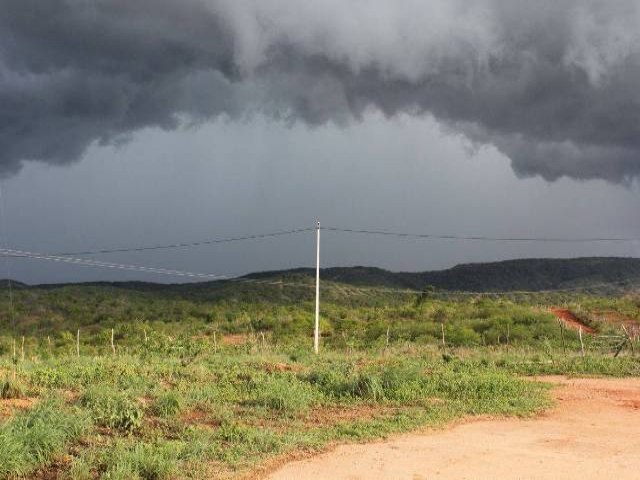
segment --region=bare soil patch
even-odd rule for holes
[[[243,345],[249,342],[249,336],[246,334],[228,334],[223,336],[223,343],[227,345]]]
[[[586,480],[608,478],[619,480],[637,480],[640,469],[640,379],[569,379],[562,377],[543,377],[538,379],[557,384],[554,394],[557,404],[555,408],[533,419],[483,419],[464,422],[444,431],[434,430],[402,436],[373,444],[340,446],[327,453],[288,464],[266,478],[272,480],[298,480],[302,478],[327,479],[403,479],[412,480],[429,479],[456,480],[511,479],[528,480],[565,479]]]
[[[267,363],[264,368],[268,373],[285,372],[293,372],[297,373],[303,370],[301,366],[293,364],[279,363]]]
[[[595,329],[587,325],[575,316],[570,310],[561,308],[551,308],[550,311],[564,322],[566,326],[573,329],[578,330],[582,328],[583,332],[590,334],[596,333]]]
[[[15,412],[28,410],[33,407],[37,400],[34,398],[17,398],[15,399],[0,399],[0,419],[12,416]]]
[[[220,427],[221,423],[219,419],[212,418],[208,413],[200,409],[192,409],[185,412],[181,415],[181,420],[185,423],[192,425],[196,425],[205,426],[211,428],[215,428]]]

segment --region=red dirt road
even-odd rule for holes
[[[558,402],[556,408],[534,419],[507,419],[473,420],[447,429],[407,435],[374,444],[341,446],[328,453],[289,464],[267,477],[271,480],[329,479],[336,480],[383,479],[405,480],[512,480],[545,480],[549,479],[588,480],[611,478],[618,480],[636,480],[640,478],[640,379],[567,379],[555,377],[543,379],[558,384],[554,394]]]
[[[597,333],[594,329],[580,321],[571,311],[567,309],[557,308],[551,308],[550,311],[564,322],[567,327],[577,330],[582,327],[583,332],[590,334]]]

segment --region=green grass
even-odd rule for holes
[[[41,403],[29,412],[17,415],[4,423],[0,424],[0,477],[25,476],[49,462],[57,455],[64,453],[69,443],[75,441],[88,430],[90,422],[85,413],[78,409],[68,409],[58,400],[49,400]]]
[[[317,357],[274,348],[257,355],[244,352],[242,347],[200,351],[197,361],[184,365],[179,356],[111,356],[99,358],[51,358],[20,363],[19,379],[42,400],[35,409],[1,422],[2,478],[24,475],[46,465],[65,452],[71,458],[62,468],[70,478],[203,478],[255,468],[268,457],[299,449],[317,449],[331,442],[371,439],[423,425],[436,425],[461,416],[478,414],[529,415],[547,406],[546,389],[494,366],[454,359],[444,360],[436,348],[392,353],[355,352],[349,355],[334,350]],[[281,370],[273,369],[273,365],[287,366]],[[52,397],[60,398],[54,402],[44,400]]]

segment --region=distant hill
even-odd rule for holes
[[[394,272],[372,267],[343,267],[323,269],[321,274],[323,279],[337,282],[363,286],[380,286],[400,288],[422,289],[429,285],[439,290],[492,291],[508,291],[521,290],[534,291],[608,284],[636,286],[640,284],[640,258],[599,257],[568,259],[524,259],[485,263],[462,264],[446,270],[419,272]],[[313,276],[316,272],[312,269],[296,269],[287,271],[258,273],[248,276],[254,278],[276,278],[285,275],[298,275]]]
[[[640,287],[640,258],[598,257],[567,259],[524,259],[485,263],[462,264],[446,270],[418,272],[393,272],[378,268],[361,266],[328,268],[321,270],[322,280],[359,286],[420,289],[431,286],[438,290],[456,290],[460,291],[497,292],[523,290],[530,291],[608,285]],[[182,293],[201,293],[214,286],[232,285],[224,281],[168,285],[148,282],[93,282],[80,285],[103,286],[107,285],[128,290]],[[315,270],[310,268],[299,268],[287,270],[262,272],[246,275],[247,279],[271,279],[275,280],[309,278],[315,277]],[[13,282],[14,288],[56,288],[63,285],[41,285],[31,287],[19,282]],[[6,286],[7,280],[0,280],[0,287]]]

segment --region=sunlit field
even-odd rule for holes
[[[547,386],[527,379],[526,375],[549,374],[624,376],[640,374],[636,328],[640,304],[638,296],[558,295],[446,296],[428,292],[422,295],[358,290],[343,284],[327,284],[323,291],[321,355],[312,354],[313,292],[310,288],[235,283],[215,286],[167,287],[93,285],[15,289],[13,314],[8,299],[2,302],[0,349],[0,477],[5,478],[209,478],[259,475],[284,460],[320,450],[336,442],[362,441],[429,426],[438,427],[470,415],[533,415],[551,404]],[[585,328],[581,344],[579,330],[559,321],[549,307],[569,309]]]

